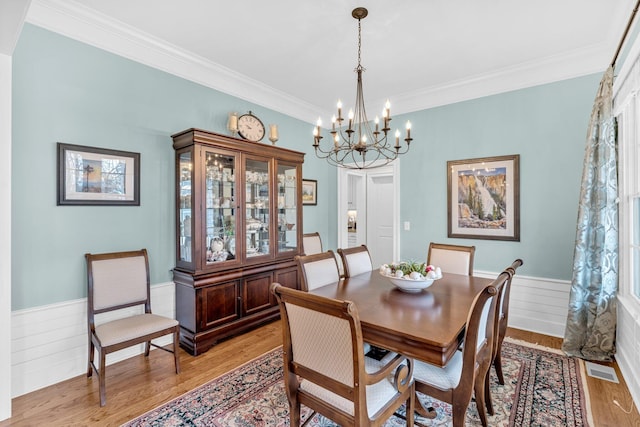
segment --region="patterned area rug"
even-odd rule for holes
[[[506,385],[499,385],[493,370],[491,390],[496,415],[489,416],[489,426],[592,426],[583,364],[579,359],[566,357],[558,351],[521,342],[516,343],[506,339],[503,345],[503,369]],[[127,427],[140,426],[196,426],[236,427],[289,426],[289,410],[282,377],[282,348],[277,348],[232,371],[217,378],[123,425]],[[423,395],[419,396],[424,405],[436,408],[437,416],[433,421],[416,417],[416,421],[428,426],[446,426],[451,424],[451,406]],[[481,426],[475,405],[472,401],[467,412],[466,426]],[[308,425],[313,427],[330,426],[335,427],[334,423],[319,415],[315,415]],[[407,425],[402,417],[392,417],[384,427]],[[302,416],[304,421],[312,413],[303,406]]]

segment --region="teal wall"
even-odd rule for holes
[[[12,310],[86,297],[84,253],[115,251],[146,247],[149,251],[152,284],[171,281],[170,269],[174,266],[174,155],[171,135],[192,126],[226,134],[227,112],[251,110],[266,123],[278,123],[280,132],[279,146],[304,151],[312,145],[311,125],[275,112],[31,25],[25,25],[13,56],[12,244]],[[141,153],[141,205],[133,207],[56,206],[56,142],[102,147]],[[322,186],[319,193],[320,207],[304,207],[305,230],[319,230],[327,235],[330,216],[322,210],[331,196]],[[335,171],[311,155],[305,156],[304,177],[335,182]]]
[[[475,268],[487,271],[500,271],[517,257],[524,259],[521,274],[544,278],[571,280],[573,252],[581,174],[588,120],[601,75],[583,77],[477,99],[422,111],[407,116],[414,124],[412,131],[415,139],[410,154],[401,159],[401,221],[411,221],[411,232],[401,231],[402,246],[401,253],[403,259],[424,259],[430,241],[476,246]],[[520,242],[447,238],[446,161],[507,155],[520,154]]]
[[[173,153],[170,135],[192,126],[224,134],[228,111],[252,111],[266,123],[278,123],[280,131],[279,146],[307,152],[302,176],[318,180],[318,206],[304,206],[304,231],[320,231],[327,248],[336,248],[336,170],[316,158],[310,149],[312,125],[109,53],[31,25],[25,25],[13,57],[12,250],[12,310],[16,310],[85,297],[86,280],[83,254],[146,247],[150,254],[152,284],[171,280],[170,269],[174,266]],[[524,258],[523,274],[570,280],[578,196],[586,127],[599,76],[590,76],[426,110],[395,118],[401,122],[412,120],[414,141],[410,154],[401,159],[401,221],[411,221],[411,232],[401,231],[401,258],[423,259],[429,240],[477,245],[476,269],[498,271],[516,257]],[[446,161],[507,154],[521,154],[521,242],[446,239]],[[56,207],[56,142],[141,152],[141,205],[137,207]]]

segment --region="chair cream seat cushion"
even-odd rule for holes
[[[120,343],[169,328],[178,325],[178,320],[152,314],[141,314],[134,316],[115,320],[96,326],[95,330],[96,335],[99,339],[102,346],[105,347]]]
[[[444,368],[414,359],[414,365],[413,376],[414,380],[432,385],[444,390],[456,388],[461,378],[463,362],[462,351],[457,351]],[[384,364],[396,356],[396,353],[390,352],[381,360]]]
[[[384,381],[380,381],[372,385],[366,386],[367,400],[367,411],[370,418],[387,403],[398,392],[393,385],[393,376]],[[326,402],[339,408],[350,415],[354,415],[354,403],[306,379],[302,379],[300,385],[300,389]],[[365,356],[365,369],[368,373],[372,373],[378,370],[383,366],[382,362]]]
[[[463,359],[461,351],[457,351],[445,367],[440,367],[424,362],[417,360],[414,361],[414,369],[413,376],[414,380],[430,384],[435,386],[444,390],[451,389],[455,389],[458,385],[462,373]]]

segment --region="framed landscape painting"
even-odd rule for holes
[[[519,155],[504,156],[459,160],[447,162],[447,198],[448,238],[465,238],[520,241],[519,190]]]
[[[302,182],[302,201],[303,205],[317,205],[317,180],[303,179]]]
[[[57,161],[58,165],[57,178],[57,205],[140,205],[139,191],[140,175],[140,154],[136,153],[93,147],[58,143]]]

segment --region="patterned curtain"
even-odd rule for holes
[[[618,220],[617,145],[616,120],[612,113],[612,91],[614,71],[612,65],[603,76],[595,101],[589,125],[583,169],[573,267],[573,273],[567,322],[562,350],[569,355],[596,361],[610,361],[615,353],[616,321],[616,296],[618,285]]]

